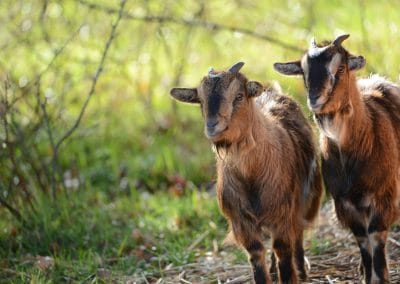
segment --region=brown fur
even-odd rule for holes
[[[388,231],[397,218],[398,214],[399,183],[400,117],[400,104],[398,103],[400,92],[383,92],[377,89],[365,89],[360,92],[357,87],[354,72],[346,73],[348,77],[340,83],[333,94],[333,97],[339,98],[344,94],[349,94],[348,103],[351,109],[349,113],[343,114],[340,110],[343,103],[331,108],[328,102],[326,107],[334,114],[333,127],[337,129],[338,140],[336,145],[332,146],[327,137],[323,135],[322,152],[325,160],[331,159],[339,147],[341,154],[350,156],[362,165],[354,178],[355,184],[349,188],[345,197],[341,194],[334,194],[337,215],[342,224],[352,229],[358,240],[361,249],[369,248],[368,252],[370,256],[374,257],[375,244],[385,245]],[[388,283],[388,271],[386,261],[382,268],[373,268],[379,264],[372,260],[371,278],[366,278],[366,283]],[[364,227],[365,233],[360,234],[358,226]],[[383,87],[393,85],[385,81]],[[327,179],[331,178],[330,173],[326,173]],[[377,224],[371,225],[375,219]]]
[[[327,101],[314,112],[315,118],[321,130],[320,144],[323,158],[322,169],[326,189],[331,193],[334,200],[337,217],[344,226],[351,229],[359,245],[362,259],[362,266],[366,283],[387,283],[389,278],[385,255],[385,245],[388,231],[399,215],[399,208],[400,186],[399,182],[400,164],[400,90],[396,85],[377,76],[357,81],[354,71],[350,70],[351,55],[341,46],[336,46],[332,44],[326,50],[331,59],[336,54],[340,55],[343,73],[332,74],[336,79],[330,93],[326,91],[327,87],[323,88],[317,101]],[[363,64],[359,64],[354,70],[362,68]],[[305,60],[303,56],[302,63],[303,69]],[[330,82],[321,82],[327,86]]]
[[[263,242],[263,231],[270,231],[273,241],[273,247],[278,260],[278,266],[280,281],[294,283],[298,281],[298,272],[303,280],[306,276],[304,265],[304,253],[302,245],[303,231],[317,215],[322,191],[321,178],[311,129],[296,103],[273,88],[267,90],[256,99],[249,95],[248,80],[240,73],[234,75],[223,72],[219,83],[223,86],[221,93],[223,97],[218,115],[221,121],[228,124],[227,130],[212,140],[215,146],[217,161],[217,196],[219,205],[230,226],[235,242],[248,251],[256,283],[270,283],[270,278],[266,268],[265,253]],[[209,88],[213,85],[212,79],[206,77],[197,89],[199,98],[202,103],[203,117],[208,121],[207,103],[211,92]],[[238,93],[243,93],[244,97],[239,103],[234,101]]]

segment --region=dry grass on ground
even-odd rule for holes
[[[359,260],[359,254],[357,246],[351,234],[339,226],[337,221],[334,217],[332,205],[328,203],[321,212],[319,220],[313,233],[309,233],[310,237],[305,240],[306,254],[310,263],[310,269],[308,273],[309,279],[307,283],[362,283],[358,270]],[[229,283],[251,283],[251,275],[250,266],[246,263],[239,265],[230,264],[228,260],[221,253],[200,259],[198,263],[192,263],[177,267],[168,267],[161,272],[163,274],[144,277],[144,275],[136,275],[132,278],[125,279],[125,281],[132,283]],[[400,283],[400,240],[400,232],[391,232],[388,242],[389,267],[390,271],[391,283]],[[269,241],[266,246],[270,247]]]

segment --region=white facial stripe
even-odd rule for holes
[[[331,75],[335,74],[341,62],[341,55],[338,53],[334,55],[328,66],[328,69]]]
[[[307,56],[303,56],[301,60],[301,66],[303,70],[303,73],[307,76],[308,76],[309,70],[309,68],[307,60]]]
[[[324,47],[320,47],[310,48],[308,51],[308,56],[312,58],[315,57],[319,56],[322,53],[329,47],[329,45]]]

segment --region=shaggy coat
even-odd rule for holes
[[[365,58],[352,56],[341,46],[341,42],[349,36],[345,35],[328,44],[320,46],[313,45],[301,61],[275,64],[275,68],[280,72],[286,74],[302,74],[309,92],[308,103],[314,114],[315,119],[321,131],[320,143],[322,154],[322,171],[326,188],[334,200],[337,217],[341,223],[352,231],[359,245],[362,262],[361,268],[366,283],[388,283],[389,277],[385,254],[385,247],[388,231],[399,215],[400,186],[399,182],[400,164],[400,90],[398,86],[376,75],[366,79],[357,80],[354,72],[365,65]]]
[[[173,89],[170,94],[181,101],[200,102],[205,123],[205,134],[214,144],[217,162],[217,194],[219,206],[229,223],[233,239],[248,252],[256,283],[270,283],[271,279],[266,268],[265,251],[263,243],[263,233],[269,231],[273,241],[273,249],[275,253],[272,258],[271,271],[275,270],[275,255],[278,261],[279,280],[284,283],[297,283],[299,274],[302,280],[307,277],[304,265],[303,231],[317,215],[322,191],[321,179],[316,149],[313,142],[312,130],[297,104],[289,98],[281,94],[279,90],[271,87],[265,90],[258,82],[250,81],[242,74],[235,71],[235,65],[228,71],[217,72],[211,71],[210,75],[204,78],[197,89]],[[222,124],[217,130],[212,128]]]

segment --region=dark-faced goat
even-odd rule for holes
[[[342,35],[332,42],[317,46],[315,40],[300,61],[274,64],[276,70],[287,75],[302,75],[308,92],[308,104],[321,131],[322,171],[326,188],[334,200],[337,217],[342,224],[353,232],[360,250],[365,283],[387,283],[389,278],[385,250],[386,239],[391,225],[395,222],[399,212],[400,135],[400,89],[392,83],[376,75],[358,81],[354,72],[365,65],[365,59],[361,56],[354,56],[342,47],[342,43],[350,35]]]
[[[171,96],[180,101],[200,104],[205,124],[205,134],[214,145],[217,162],[217,195],[220,208],[227,219],[235,242],[248,252],[253,271],[255,283],[270,283],[271,279],[266,267],[265,252],[262,233],[266,230],[270,232],[278,268],[280,281],[284,283],[298,283],[298,274],[302,280],[307,277],[304,265],[303,231],[317,215],[322,191],[322,183],[319,168],[318,158],[311,128],[296,103],[273,88],[265,89],[259,82],[250,81],[239,71],[244,63],[237,63],[227,71],[215,72],[212,68],[197,88],[175,88],[171,90]]]

